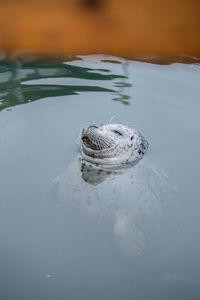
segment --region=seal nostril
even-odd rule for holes
[[[87,127],[91,129],[94,128],[98,129],[98,126],[94,125],[90,125],[92,126]]]

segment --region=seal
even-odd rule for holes
[[[148,143],[138,131],[121,124],[110,124],[98,126],[95,125],[84,127],[82,131],[80,140],[81,144],[80,156],[73,161],[64,171],[53,180],[53,186],[56,186],[56,197],[58,203],[62,203],[62,209],[66,209],[66,213],[70,219],[75,214],[85,218],[85,222],[93,222],[100,223],[107,230],[111,230],[114,242],[124,255],[129,256],[139,255],[142,251],[150,235],[155,234],[157,242],[157,234],[161,227],[164,235],[164,223],[172,225],[172,212],[176,211],[174,201],[175,186],[166,173],[160,168],[147,161],[147,156],[141,160],[148,148]]]
[[[95,125],[84,127],[82,131],[82,141],[83,141],[81,154],[83,159],[90,162],[105,165],[114,165],[118,166],[121,165],[135,162],[139,159],[143,157],[148,148],[148,143],[140,133],[136,129],[130,128],[124,125],[120,124],[108,124],[104,125],[98,126]]]

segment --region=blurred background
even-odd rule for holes
[[[133,57],[135,55],[154,55],[171,56],[179,54],[190,56],[199,56],[200,52],[200,41],[199,37],[200,27],[199,13],[200,9],[200,5],[198,0],[170,0],[166,1],[148,0],[135,1],[131,0],[58,0],[30,1],[17,0],[13,1],[1,1],[0,20],[0,48],[8,53],[23,50],[34,50],[40,53],[57,52],[80,53],[103,53]]]

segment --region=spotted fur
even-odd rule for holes
[[[82,149],[81,153],[84,160],[95,163],[99,163],[105,165],[119,165],[134,162],[143,157],[148,148],[148,143],[140,133],[135,129],[126,126],[121,124],[108,124],[104,125],[98,126],[95,125],[84,127],[82,131]]]

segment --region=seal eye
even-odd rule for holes
[[[133,136],[132,135],[131,140],[133,140]]]
[[[122,136],[122,133],[117,130],[113,130],[113,132],[121,136]]]

